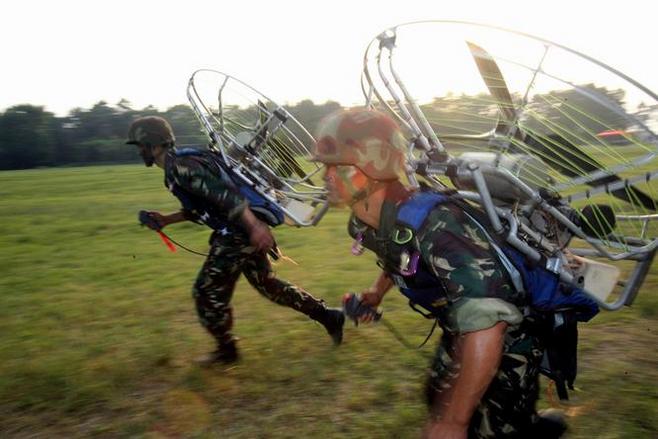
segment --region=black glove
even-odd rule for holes
[[[356,324],[357,326],[359,322],[359,318],[366,315],[370,315],[375,322],[381,319],[383,311],[377,309],[362,303],[360,294],[354,293],[348,293],[343,296],[342,302],[344,314]]]
[[[160,225],[157,221],[151,214],[150,212],[144,210],[140,210],[138,214],[138,219],[141,225],[146,226],[151,229],[156,231],[161,229]]]

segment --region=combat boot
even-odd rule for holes
[[[236,362],[240,359],[235,340],[218,345],[216,350],[196,360],[197,364],[202,367],[209,367],[218,364],[231,364]]]
[[[323,303],[322,306],[308,316],[317,321],[323,325],[336,346],[341,344],[343,336],[343,327],[345,319],[342,309],[336,308],[327,308]]]
[[[546,409],[538,411],[538,419],[533,423],[532,432],[533,439],[558,439],[565,433],[568,427],[566,421],[564,411],[557,409]]]

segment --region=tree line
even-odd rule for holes
[[[175,132],[178,144],[200,145],[208,143],[209,139],[197,119],[191,107],[187,105],[176,105],[162,112],[151,106],[140,109],[133,109],[127,100],[122,100],[113,106],[101,100],[89,109],[77,108],[64,117],[59,117],[40,106],[23,104],[10,107],[0,115],[0,170],[25,169],[40,167],[71,166],[106,163],[140,163],[135,148],[124,144],[130,123],[137,117],[154,115],[163,117],[170,121]],[[340,104],[331,101],[318,105],[308,99],[286,108],[312,133],[317,124],[325,115],[342,108]]]
[[[125,98],[113,106],[101,100],[90,109],[76,108],[64,117],[58,117],[40,106],[28,105],[13,106],[0,114],[0,170],[106,163],[139,163],[135,149],[124,144],[130,122],[139,116],[156,115],[164,117],[172,123],[179,145],[204,144],[209,141],[189,105],[176,105],[162,112],[151,106],[134,110]],[[595,133],[611,128],[625,130],[633,128],[633,120],[622,116],[625,96],[624,90],[610,90],[586,83],[580,89],[560,90],[536,95],[524,107],[525,113],[542,116],[519,121],[538,134],[548,130],[558,130],[578,137],[579,130]],[[472,95],[456,95],[448,94],[421,106],[431,125],[440,134],[475,134],[490,131],[495,125],[500,109],[488,94]],[[311,133],[315,133],[319,121],[325,116],[342,108],[339,103],[331,101],[318,105],[308,99],[285,108]],[[640,105],[635,116],[639,120],[644,122],[658,118],[658,105]],[[522,100],[520,96],[514,96],[515,103]],[[617,107],[621,111],[610,111]],[[590,99],[595,94],[598,99]]]

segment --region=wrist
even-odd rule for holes
[[[161,219],[163,224],[163,226],[172,224],[180,222],[185,220],[186,219],[184,214],[183,213],[179,211],[180,212],[176,212],[166,215],[162,215]]]
[[[362,291],[362,295],[365,295],[373,297],[381,297],[381,293],[375,288],[373,287],[369,287],[371,288],[366,288],[366,289]]]

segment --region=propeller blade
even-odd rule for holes
[[[544,161],[548,161],[556,170],[569,177],[575,177],[606,168],[574,144],[558,134],[546,135],[547,141],[543,142],[531,134],[517,130],[515,137],[523,142],[529,147],[528,152],[535,154]],[[481,47],[471,42],[466,42],[481,75],[491,95],[496,101],[503,120],[496,128],[497,133],[515,123],[517,118],[510,92],[499,67],[491,55]],[[633,205],[640,205],[645,208],[653,211],[657,210],[658,202],[636,187],[630,186],[611,191],[612,195]],[[599,186],[621,180],[618,176],[612,175],[588,182],[590,186]],[[556,147],[549,147],[547,143]]]
[[[605,167],[589,155],[581,150],[573,143],[558,134],[548,134],[543,141],[529,133],[525,133],[524,143],[529,146],[528,150],[550,165],[564,175],[570,177],[576,177],[599,170],[604,170]],[[633,186],[612,190],[610,194],[635,206],[639,205],[649,210],[656,211],[658,207],[658,202],[641,190]],[[587,185],[594,187],[612,183],[622,180],[616,175],[611,175],[588,182]],[[549,144],[555,146],[549,148]]]
[[[513,124],[516,120],[516,114],[513,102],[505,80],[497,64],[491,55],[481,47],[473,43],[466,41],[467,44],[479,71],[491,95],[494,99],[507,126]]]
[[[283,175],[289,176],[293,172],[297,173],[301,178],[305,178],[307,175],[299,164],[290,152],[288,147],[276,137],[273,136],[268,140],[267,145],[272,151],[281,164],[278,167],[277,172]],[[267,108],[263,102],[259,100],[258,102],[259,118],[259,124],[264,124],[267,119]],[[290,169],[286,169],[286,164],[287,166]]]

